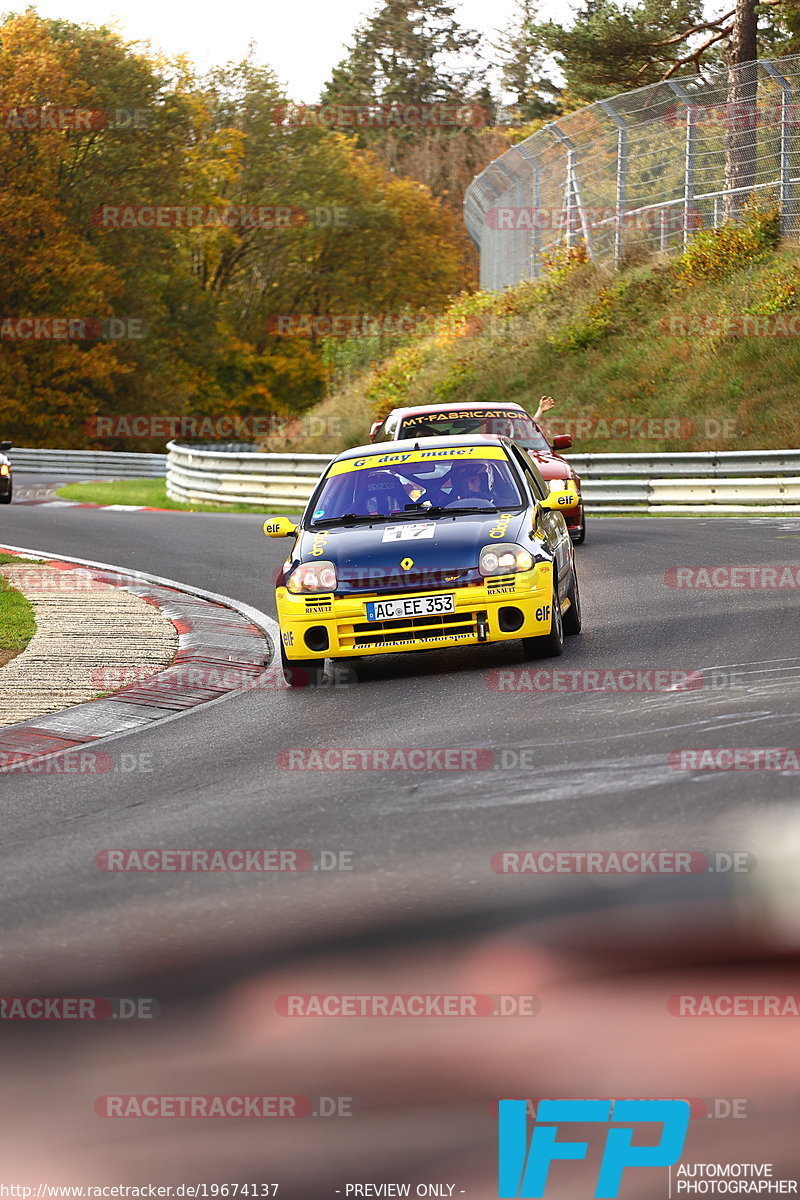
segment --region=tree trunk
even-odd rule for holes
[[[757,27],[756,0],[737,0],[735,19],[730,44],[728,62],[727,111],[725,142],[725,185],[726,191],[724,209],[726,219],[735,218],[748,198],[748,191],[729,192],[733,189],[751,189],[756,180],[758,70],[755,62],[757,55]]]

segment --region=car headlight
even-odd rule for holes
[[[534,559],[530,552],[523,547],[515,543],[501,543],[484,546],[479,556],[479,571],[482,576],[502,575],[530,570],[534,564]]]
[[[569,478],[555,478],[548,481],[550,492],[571,488],[577,491],[573,481]]]
[[[333,592],[338,584],[336,568],[333,562],[325,560],[314,562],[300,563],[291,573],[286,581],[287,590],[293,594],[308,593]]]
[[[8,476],[10,473],[10,468],[8,464],[0,464],[0,476]]]

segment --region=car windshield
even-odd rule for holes
[[[407,438],[494,434],[511,438],[528,450],[550,451],[550,446],[539,428],[529,415],[515,409],[499,407],[490,409],[469,409],[444,411],[432,409],[428,412],[413,413],[404,418],[398,432],[398,438]]]
[[[310,523],[311,528],[337,523],[353,523],[424,514],[448,515],[471,510],[491,512],[522,507],[523,502],[507,454],[502,448],[467,447],[463,448],[375,455],[357,459],[344,459],[333,463],[313,506]]]

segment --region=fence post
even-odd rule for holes
[[[614,123],[617,129],[616,181],[614,256],[614,267],[619,268],[622,256],[622,231],[626,201],[628,158],[628,130],[626,121],[614,110],[610,101],[602,100],[599,105]]]
[[[567,155],[567,175],[565,193],[565,201],[567,212],[567,245],[572,246],[573,218],[573,213],[576,207],[582,232],[590,259],[594,257],[586,212],[582,201],[576,166],[577,152],[574,142],[558,128],[557,122],[553,122],[547,127],[565,148]]]
[[[668,85],[671,89],[682,101],[686,105],[687,113],[684,178],[684,205],[683,244],[685,248],[688,243],[694,204],[696,156],[696,110],[684,88],[674,80],[667,80]]]
[[[768,74],[777,82],[781,89],[780,177],[780,196],[781,230],[785,236],[791,233],[794,223],[793,187],[791,177],[791,132],[793,116],[792,105],[792,89],[789,81],[770,61],[763,61],[762,65]]]
[[[540,236],[539,215],[541,200],[541,166],[535,165],[533,172],[533,192],[532,196],[533,204],[532,256],[532,263],[531,278],[537,278],[539,273]]]

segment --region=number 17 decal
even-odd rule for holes
[[[432,523],[411,523],[393,526],[387,526],[383,533],[382,542],[433,539],[436,526]]]

